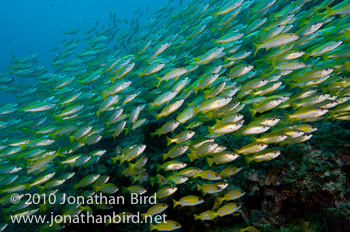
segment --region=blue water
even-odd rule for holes
[[[135,11],[140,7],[144,12],[149,6],[149,11],[147,15],[143,14],[140,18],[140,24],[146,21],[147,18],[151,17],[150,12],[169,4],[178,7],[180,0],[175,0],[171,1],[165,0],[130,0],[126,1],[118,0],[52,0],[35,0],[31,1],[23,0],[5,0],[1,2],[0,13],[0,29],[1,33],[0,40],[0,73],[7,74],[9,65],[13,55],[17,58],[23,57],[35,52],[40,54],[40,64],[45,65],[50,71],[50,63],[59,51],[49,52],[50,49],[57,46],[59,41],[65,38],[82,37],[82,33],[70,36],[65,35],[63,32],[76,28],[80,28],[82,32],[86,31],[95,25],[98,20],[99,30],[110,22],[110,13],[115,11],[117,20],[130,20],[136,16]],[[0,104],[14,101],[14,97],[7,94],[0,94]],[[117,25],[122,29],[127,28],[130,24],[121,23]],[[182,5],[186,4],[190,0],[184,0]]]

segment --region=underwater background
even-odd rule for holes
[[[130,1],[107,0],[99,1],[36,1],[4,1],[0,10],[0,52],[0,231],[245,231],[350,231],[350,90],[350,2],[346,0],[309,0],[219,1],[170,0]],[[13,218],[32,218],[53,216],[76,218],[74,222],[51,221],[33,222],[13,221]],[[154,222],[112,222],[110,215],[127,216],[142,219],[149,216]],[[131,203],[132,194],[157,198],[155,202]],[[83,223],[78,217],[85,214],[108,218],[98,222]],[[102,195],[109,199],[124,199],[126,203],[98,202]],[[83,201],[61,204],[70,197]],[[166,215],[166,221],[155,222],[157,216]]]

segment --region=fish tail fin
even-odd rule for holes
[[[244,156],[244,158],[247,164],[249,165],[252,160],[252,157]]]
[[[275,71],[275,69],[277,61],[277,57],[276,56],[272,56],[274,57],[271,57],[271,63]]]
[[[326,6],[325,9],[326,7],[326,12],[329,12],[326,14],[325,15],[322,19],[322,20],[334,14],[335,12],[336,11],[330,8],[331,7]]]
[[[115,75],[114,77],[111,77],[110,80],[113,85],[116,79]]]
[[[191,162],[193,162],[196,158],[196,153],[194,152],[190,152],[189,154],[188,152],[188,157]]]
[[[289,114],[285,113],[284,114],[284,121],[287,122],[286,124],[290,123],[292,120],[292,119]],[[281,122],[280,124],[282,124]]]
[[[110,125],[110,123],[108,121],[106,124],[106,129],[108,129]]]
[[[350,38],[350,30],[345,30],[344,35],[345,33],[346,40],[349,40]]]
[[[157,131],[151,133],[150,134],[152,138],[156,135],[157,135]]]
[[[269,74],[268,72],[268,75],[272,74],[277,68],[276,64],[277,60],[277,59],[273,57],[271,60],[272,70]]]
[[[209,99],[209,94],[211,93],[210,90],[206,90],[202,92],[204,93],[204,99],[207,100]]]
[[[344,64],[345,67],[347,72],[350,72],[350,62],[349,61],[345,61]]]
[[[55,140],[56,134],[55,133],[51,133],[49,134],[53,140],[54,138]]]
[[[157,88],[159,88],[159,86],[161,83],[162,79],[160,77],[156,76],[156,78],[158,81]]]
[[[219,207],[221,204],[225,199],[223,198],[217,198],[218,202]]]
[[[212,135],[213,134],[213,130],[209,125],[208,128],[209,135]]]
[[[321,56],[323,61],[327,61],[329,59],[329,55],[325,54],[324,54]]]
[[[25,187],[27,191],[32,187],[31,184],[25,184]]]
[[[173,142],[173,140],[171,138],[167,137],[166,136],[167,146],[168,146],[172,144]]]
[[[44,187],[42,186],[36,186],[38,189],[40,194],[44,191]]]
[[[93,212],[91,208],[92,207],[86,206],[80,206],[79,209],[83,210],[81,211],[86,211],[90,213],[91,215]]]
[[[156,230],[158,228],[156,226],[150,223],[150,231]]]
[[[74,136],[69,136],[70,141],[73,142],[74,140]]]
[[[205,115],[207,115],[208,119],[210,119],[214,117],[215,115],[215,113],[213,112],[209,112]],[[199,119],[203,120],[200,122],[204,122],[207,121],[206,118],[202,117]]]
[[[111,159],[113,163],[113,164],[117,164],[115,163],[119,160],[119,156],[115,156],[117,157],[112,157]]]
[[[253,117],[255,116],[256,112],[256,110],[254,109],[249,109],[249,110]]]
[[[130,191],[125,187],[123,186],[121,187],[122,189],[122,194],[124,194]]]
[[[258,138],[252,136],[251,138],[253,143],[258,142]]]
[[[39,207],[39,211],[41,212],[45,212],[48,208],[46,204],[40,204]]]
[[[194,58],[192,63],[196,65],[200,62],[201,58],[200,57],[196,57]]]
[[[263,27],[262,30],[264,33],[268,32],[270,28],[267,28]]]
[[[179,203],[179,202],[173,199],[172,198],[173,204],[173,208],[175,208]]]
[[[255,57],[260,47],[257,43],[253,42],[253,43],[256,48],[254,55],[254,57]]]
[[[293,110],[295,110],[299,107],[298,106],[295,102],[291,102],[290,105],[292,106]]]
[[[99,117],[101,112],[98,110],[96,113],[97,117]]]
[[[167,154],[164,154],[162,155],[163,161],[167,159]]]
[[[200,219],[199,215],[194,214],[194,216],[195,220],[199,220]]]
[[[62,118],[58,115],[56,115],[54,116],[57,121],[62,122]]]
[[[197,182],[197,185],[196,186],[198,191],[202,190],[201,189],[201,187]]]
[[[106,99],[108,97],[108,93],[105,92],[104,91],[101,95],[103,99]]]
[[[211,167],[213,164],[213,159],[208,157],[207,158],[207,162],[209,167]]]
[[[286,78],[283,80],[285,84],[288,84],[295,78],[291,77],[290,78]]]
[[[210,212],[209,214],[211,218],[211,220],[215,218],[216,216],[217,218],[217,213],[216,212],[212,213]]]
[[[306,61],[310,56],[310,54],[309,53],[305,53],[303,56],[303,60]]]
[[[129,128],[125,128],[125,135],[127,135],[130,131],[130,129]]]
[[[193,88],[193,89],[196,95],[198,94],[199,88],[200,87],[196,86],[194,87]]]
[[[158,173],[161,168],[161,165],[157,163],[156,164],[156,170]]]
[[[97,193],[98,191],[99,193],[100,187],[101,186],[96,185],[92,185],[93,190]]]
[[[22,150],[24,150],[26,148],[26,144],[21,144],[19,145]]]
[[[157,177],[152,178],[151,176],[149,179],[151,186],[153,186],[155,182],[156,178]]]
[[[297,87],[297,83],[289,83],[289,87],[292,89],[296,87]]]
[[[60,168],[64,168],[66,164],[62,163],[65,161],[61,161],[60,163],[59,161],[59,166]],[[74,163],[73,162],[68,164],[71,168],[72,170],[74,167]]]
[[[158,121],[161,117],[161,114],[156,114],[155,116]]]
[[[58,148],[57,152],[55,154],[56,156],[65,157],[66,157],[66,155],[61,153],[61,148]]]

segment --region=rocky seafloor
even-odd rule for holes
[[[229,183],[245,191],[246,195],[238,200],[243,203],[239,213],[205,222],[192,220],[193,215],[202,209],[188,207],[170,211],[168,216],[177,219],[182,225],[181,231],[192,231],[233,232],[251,226],[261,231],[286,231],[290,232],[305,231],[320,231],[333,232],[350,231],[350,122],[320,122],[315,124],[318,129],[312,140],[302,144],[292,145],[281,147],[283,153],[279,157],[268,162],[252,163],[248,166],[242,162],[244,169],[229,179]],[[149,231],[148,225],[139,226],[134,224],[126,225],[117,224],[108,226],[93,224],[86,225],[69,225],[63,231],[115,231]],[[188,181],[186,191],[180,194],[189,194],[198,193],[194,184]],[[112,171],[106,163],[104,168],[100,166],[101,171]],[[212,200],[205,203],[210,207],[215,200],[215,195]],[[109,213],[104,211],[98,211],[94,213],[100,214]],[[142,207],[133,210],[146,211]],[[187,220],[190,216],[191,220]]]

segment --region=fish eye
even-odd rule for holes
[[[259,145],[262,147],[265,145],[263,144]]]
[[[290,36],[294,36],[292,32],[290,35]]]

